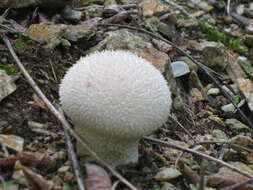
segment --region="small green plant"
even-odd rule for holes
[[[70,190],[71,189],[71,185],[66,183],[64,183],[63,186],[63,190]]]
[[[18,50],[22,50],[22,48],[26,45],[35,45],[37,44],[36,41],[29,39],[25,39],[21,36],[17,36],[17,37],[14,42],[14,48]]]
[[[232,102],[237,105],[239,104],[241,99],[240,98],[238,95],[236,95],[232,97]]]
[[[226,46],[231,50],[235,51],[239,53],[245,53],[245,48],[244,50],[241,46],[241,43],[243,39],[239,38],[234,38],[229,36],[222,31],[218,30],[218,29],[213,27],[208,24],[202,19],[203,20],[198,20],[199,26],[202,33],[206,34],[207,39],[210,40],[223,43]]]
[[[161,185],[157,184],[154,185],[152,190],[160,190],[161,189]]]
[[[14,45],[15,49],[20,50],[22,49],[24,45],[24,41],[20,38],[18,38],[17,40],[16,38]]]
[[[8,75],[17,74],[18,73],[18,69],[14,66],[12,65],[8,65],[0,64],[0,69],[4,70]]]
[[[8,189],[12,187],[13,185],[13,181],[11,180],[7,181],[6,181],[2,184],[0,184],[0,189]]]

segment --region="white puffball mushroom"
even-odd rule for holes
[[[80,59],[76,64],[72,66],[63,79],[59,91],[60,99],[63,109],[72,120],[77,132],[98,155],[103,159],[114,166],[138,161],[138,142],[144,135],[148,135],[155,130],[162,126],[166,121],[171,108],[171,94],[166,81],[160,72],[150,63],[146,60],[130,52],[118,50],[116,51],[108,51],[96,52]],[[83,154],[89,154],[79,145],[76,149]]]

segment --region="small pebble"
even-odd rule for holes
[[[207,91],[207,95],[218,95],[220,93],[220,89],[218,88],[212,88]]]

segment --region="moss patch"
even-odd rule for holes
[[[235,51],[239,53],[245,53],[245,50],[241,45],[243,39],[239,38],[234,38],[229,36],[222,31],[218,30],[218,29],[213,27],[208,24],[203,20],[198,20],[200,31],[205,34],[208,40],[210,40],[223,43],[223,44],[231,50]]]

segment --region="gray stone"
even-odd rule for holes
[[[73,42],[77,42],[77,41],[83,44],[91,38],[96,35],[96,29],[94,26],[86,25],[87,24],[73,25],[55,24],[49,23],[42,23],[38,24],[34,24],[29,27],[24,34],[34,40],[43,43],[45,43],[44,47],[46,48],[53,49],[59,45],[61,44],[65,46],[69,47],[70,43],[66,42],[66,40]]]
[[[222,43],[210,42],[205,42],[200,44],[204,46],[202,53],[204,60],[204,64],[209,67],[213,69],[218,72],[220,72],[224,71],[224,70],[228,64],[228,54],[225,49],[224,45]]]
[[[225,122],[228,127],[234,132],[236,133],[241,132],[246,132],[250,131],[250,128],[246,125],[240,122],[239,120],[235,119],[226,119]]]
[[[84,14],[80,11],[77,11],[72,9],[71,6],[67,5],[63,10],[62,15],[65,19],[74,21],[78,21],[81,20],[81,19],[83,15]]]
[[[179,189],[170,183],[166,182],[162,185],[161,190],[179,190]]]
[[[152,17],[147,19],[146,19],[143,24],[148,30],[153,32],[156,33],[160,34],[167,38],[171,38],[170,39],[176,36],[176,31],[175,26],[172,22],[170,25],[166,24],[165,23],[160,21],[157,17]]]
[[[116,31],[110,32],[108,32],[108,36],[102,41],[94,47],[92,48],[88,51],[85,53],[91,53],[96,51],[100,51],[105,49],[110,50],[116,50],[118,49],[130,51],[136,54],[152,63],[159,71],[163,73],[165,70],[165,66],[167,62],[168,58],[167,54],[156,49],[147,39],[142,36],[129,31],[125,29]]]

